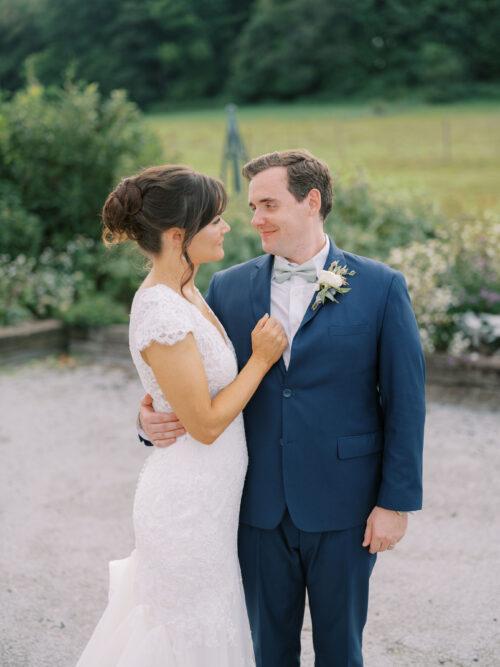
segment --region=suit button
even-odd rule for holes
[[[288,388],[284,389],[282,394],[284,398],[290,398],[292,395],[292,390]]]

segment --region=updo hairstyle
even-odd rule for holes
[[[162,233],[171,228],[177,227],[185,230],[182,248],[182,253],[188,264],[191,275],[183,282],[183,286],[191,279],[194,268],[188,253],[188,246],[195,235],[204,227],[224,211],[227,203],[227,195],[221,182],[183,165],[163,165],[146,168],[134,176],[123,179],[108,196],[102,210],[103,238],[104,243],[110,245],[133,239],[147,255],[159,255],[162,249]]]

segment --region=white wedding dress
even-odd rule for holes
[[[204,445],[186,433],[168,448],[153,448],[140,474],[135,496],[133,513],[135,548],[129,558],[110,562],[109,602],[76,667],[251,667],[255,663],[237,553],[237,535],[241,495],[248,461],[243,422],[241,413],[211,446]],[[232,344],[195,306],[164,284],[138,290],[132,303],[129,338],[131,354],[145,390],[152,394],[156,411],[171,411],[150,368],[139,353],[153,341],[172,345],[192,332],[203,360],[211,397],[233,381],[237,374],[237,362]]]

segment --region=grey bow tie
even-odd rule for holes
[[[317,271],[313,262],[307,262],[298,266],[282,266],[279,264],[275,267],[273,276],[277,283],[282,283],[288,280],[295,275],[300,277],[306,281],[311,283],[317,281]]]

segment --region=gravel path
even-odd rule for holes
[[[5,667],[64,667],[74,665],[107,602],[107,561],[127,556],[133,547],[131,510],[136,478],[148,451],[136,442],[134,420],[141,389],[133,370],[105,365],[65,364],[51,360],[0,373],[0,451],[3,459],[0,468],[0,666]],[[500,666],[500,396],[466,393],[461,396],[433,388],[429,390],[425,467],[425,510],[410,517],[409,535],[393,552],[380,555],[372,579],[369,619],[365,634],[365,667]],[[310,621],[306,618],[303,635],[303,667],[313,667]]]

